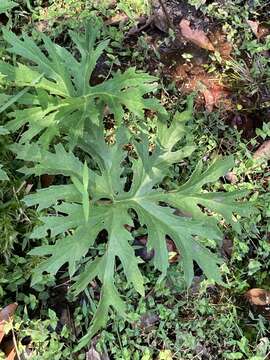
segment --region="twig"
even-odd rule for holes
[[[21,359],[19,351],[17,344],[17,342],[13,326],[12,324],[11,330],[12,332],[13,344],[15,348],[16,353],[18,360],[22,360]]]
[[[167,21],[168,25],[171,29],[174,29],[174,25],[169,14],[167,9],[165,5],[163,0],[158,0],[161,7],[163,11]]]

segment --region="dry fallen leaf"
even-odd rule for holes
[[[231,110],[233,105],[229,97],[230,93],[228,89],[221,81],[217,75],[207,73],[205,69],[201,66],[192,65],[188,66],[186,64],[177,66],[173,74],[173,78],[177,84],[180,83],[181,89],[185,95],[186,94],[196,91],[202,94],[204,99],[205,107],[208,112],[212,112],[215,106],[217,107],[221,107],[222,109]],[[203,100],[201,104],[203,106]]]
[[[158,315],[150,313],[146,313],[142,315],[140,321],[140,328],[145,330],[148,329],[148,330],[153,328],[158,322],[159,324],[160,319]]]
[[[204,32],[204,31],[196,29],[192,29],[190,26],[190,21],[186,20],[187,19],[182,19],[179,25],[182,35],[185,39],[202,48],[211,51],[215,51],[215,49],[213,45],[209,39]]]
[[[256,150],[253,156],[254,159],[257,160],[269,160],[270,158],[270,140],[267,140]]]
[[[48,31],[49,25],[48,21],[44,20],[41,21],[39,21],[35,23],[36,27],[36,29],[40,32],[45,32],[47,29]]]
[[[238,179],[234,172],[230,171],[232,172],[228,172],[225,176],[226,180],[230,183],[232,184],[236,184],[238,181]]]
[[[15,312],[17,308],[17,303],[12,303],[14,304],[10,304],[4,308],[0,311],[0,344],[5,334],[4,331],[4,324],[11,319]]]
[[[118,24],[127,22],[129,19],[129,17],[124,13],[119,13],[111,17],[104,22],[104,24],[110,26],[114,25],[118,25]]]
[[[258,37],[259,22],[257,21],[247,20],[247,22],[255,36]]]
[[[6,358],[6,360],[14,360],[16,355],[16,351],[12,340],[5,342],[5,338],[3,342],[2,341],[5,335],[4,328],[5,323],[11,320],[16,310],[18,305],[15,303],[12,304],[10,304],[4,308],[0,311],[0,337],[1,349],[5,352]]]
[[[219,106],[220,104],[225,105],[225,100],[229,93],[228,92],[224,86],[225,85],[219,84],[217,79],[213,78],[207,74],[205,76],[195,77],[194,77],[190,83],[191,87],[192,88],[197,91],[199,91],[203,94],[205,102],[205,107],[208,112],[212,112],[215,106]]]
[[[7,354],[6,360],[14,360],[16,356],[16,351],[14,347],[8,355]]]
[[[170,238],[166,237],[166,241],[168,253],[169,255],[169,263],[175,263],[179,261],[179,254],[175,244]]]
[[[247,20],[247,22],[255,36],[256,36],[258,40],[265,38],[266,36],[270,34],[270,30],[269,27],[265,26],[257,21]]]
[[[258,288],[254,288],[254,289],[249,290],[245,295],[249,302],[255,312],[263,316],[267,319],[270,320],[270,291]]]
[[[89,351],[87,352],[86,356],[86,360],[101,360],[100,354],[93,348],[95,347],[91,347]]]
[[[228,237],[224,237],[222,244],[221,251],[222,256],[227,259],[231,258],[233,250],[233,241],[232,239]]]
[[[228,41],[227,37],[222,31],[218,30],[209,36],[209,39],[214,47],[216,51],[218,51],[223,59],[230,59],[232,50],[233,50],[233,45]]]
[[[249,301],[252,304],[250,305],[263,306],[269,306],[270,308],[270,291],[258,288],[255,288],[248,291],[247,290],[246,296]]]

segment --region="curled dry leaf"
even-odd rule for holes
[[[8,360],[14,360],[16,358],[17,360],[16,354],[16,350],[14,345],[13,340],[12,338],[7,338],[7,340],[3,341],[1,344],[1,349],[5,355],[6,356],[5,359]]]
[[[169,238],[167,236],[166,240],[167,248],[169,255],[169,263],[175,263],[179,261],[179,254],[174,242]]]
[[[52,185],[54,181],[55,177],[54,175],[43,174],[42,176],[41,174],[41,182],[42,188],[46,188]]]
[[[231,171],[229,172],[225,175],[226,180],[230,183],[232,184],[236,184],[238,181],[238,179],[234,172]]]
[[[202,87],[201,92],[203,93],[205,101],[205,107],[208,112],[212,112],[214,108],[215,105],[218,105],[220,99],[223,94],[223,86],[219,84],[215,84],[213,83],[211,87],[212,88],[209,88],[205,86]]]
[[[6,308],[1,309],[0,314],[0,322],[5,321],[9,321],[12,317],[14,314],[18,306],[18,304],[16,303],[12,303],[5,307]]]
[[[257,21],[247,20],[247,22],[255,36],[258,37],[259,22]]]
[[[267,319],[270,320],[270,291],[258,288],[254,288],[254,289],[249,290],[245,295],[251,305],[256,312],[262,315]]]
[[[247,22],[255,36],[256,36],[258,40],[265,38],[266,36],[270,34],[270,30],[269,27],[265,26],[257,21],[247,20]]]
[[[270,291],[258,288],[255,288],[248,291],[247,290],[246,296],[249,301],[252,305],[263,306],[270,306]]]
[[[179,25],[182,35],[185,39],[202,48],[214,52],[215,50],[214,46],[204,32],[204,31],[196,29],[192,29],[190,26],[190,21],[186,20],[187,19],[182,19]]]
[[[267,140],[256,150],[253,156],[254,159],[257,160],[269,160],[270,158],[270,140]]]

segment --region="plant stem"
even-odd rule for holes
[[[168,25],[170,28],[174,29],[174,26],[170,16],[166,7],[163,0],[158,0],[159,3],[163,11],[167,21]]]

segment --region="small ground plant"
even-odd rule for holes
[[[268,116],[255,115],[264,125],[257,123],[249,140],[244,139],[238,127],[241,119],[248,120],[251,101],[258,95],[256,102],[264,102],[261,111],[268,106],[267,41],[255,39],[247,20],[257,21],[261,2],[229,2],[220,7],[218,2],[195,1],[173,2],[184,19],[192,14],[191,31],[203,29],[206,36],[211,36],[215,18],[224,25],[222,30],[231,42],[230,59],[223,62],[217,52],[201,54],[176,34],[157,31],[158,21],[155,16],[136,18],[151,4],[144,0],[96,1],[53,0],[32,2],[21,1],[3,1],[0,5],[2,28],[0,70],[0,138],[2,154],[0,165],[1,194],[0,199],[0,250],[3,261],[0,267],[0,294],[3,299],[3,306],[17,302],[19,306],[14,317],[6,326],[16,336],[19,354],[23,357],[30,348],[31,356],[38,359],[84,359],[90,357],[130,360],[175,359],[226,359],[245,358],[261,360],[267,357],[270,349],[267,312],[258,313],[246,302],[248,290],[253,287],[269,288],[269,169],[266,162],[257,162],[252,154],[269,136]],[[172,74],[184,60],[183,68],[191,76],[219,71],[233,86],[225,91],[231,106],[227,111],[218,111],[215,103],[211,114],[201,112],[203,99],[185,96]],[[167,48],[177,47],[177,58],[167,59]],[[257,24],[267,32],[268,24]],[[250,102],[240,102],[244,94]],[[253,102],[252,113],[259,107]],[[172,2],[164,1],[169,10]],[[176,31],[179,23],[178,18],[174,22]],[[240,58],[244,51],[249,56]]]
[[[91,87],[91,76],[98,60],[109,44],[108,40],[103,41],[96,45],[99,29],[94,25],[87,25],[83,35],[72,31],[69,32],[71,38],[76,45],[80,56],[80,60],[64,48],[54,43],[45,34],[39,34],[44,44],[44,52],[29,36],[24,35],[22,40],[13,33],[4,29],[3,34],[4,39],[11,45],[10,52],[28,61],[27,65],[20,63],[19,57],[16,67],[1,60],[0,64],[0,73],[16,88],[23,87],[29,90],[26,95],[24,91],[14,95],[6,95],[7,104],[16,103],[23,105],[23,109],[17,108],[10,115],[13,119],[6,126],[12,131],[16,131],[27,125],[27,129],[20,138],[20,142],[25,143],[35,139],[44,146],[48,146],[56,136],[67,135],[69,144],[75,144],[78,137],[82,136],[85,126],[90,122],[94,123],[107,105],[114,116],[116,122],[120,123],[124,114],[124,107],[139,117],[143,117],[143,109],[163,110],[156,99],[144,99],[144,95],[156,89],[156,78],[145,73],[137,72],[134,68],[130,68],[123,73],[118,72],[100,84]]]
[[[108,44],[103,42],[95,48],[97,29],[88,27],[83,36],[70,33],[81,54],[80,63],[64,49],[53,43],[42,34],[42,38],[49,57],[45,56],[33,41],[25,35],[23,41],[13,34],[4,30],[4,37],[13,47],[9,50],[32,61],[37,66],[21,65],[14,67],[2,62],[0,69],[15,85],[28,86],[30,90],[18,100],[26,108],[17,110],[11,115],[16,117],[7,125],[13,131],[28,124],[28,128],[22,135],[18,144],[12,147],[24,164],[33,163],[34,167],[25,166],[21,171],[27,175],[63,175],[66,184],[52,186],[25,197],[25,203],[29,206],[38,205],[39,211],[53,207],[47,216],[41,216],[42,225],[34,230],[32,238],[43,239],[49,236],[49,243],[31,251],[31,255],[50,256],[35,269],[33,284],[40,282],[44,272],[55,274],[64,265],[68,263],[70,276],[76,279],[71,291],[77,296],[97,277],[102,285],[99,305],[93,319],[89,332],[81,345],[86,345],[88,341],[107,321],[109,309],[113,308],[125,316],[125,305],[116,286],[114,273],[119,267],[118,259],[129,283],[143,296],[144,292],[144,280],[132,244],[134,240],[131,231],[137,223],[146,228],[148,236],[148,249],[155,252],[154,265],[161,273],[161,279],[165,276],[169,263],[165,237],[171,237],[181,255],[187,285],[191,284],[194,275],[193,262],[197,263],[208,277],[218,282],[222,282],[218,267],[220,260],[204,246],[203,242],[220,242],[223,237],[217,222],[222,218],[239,232],[238,216],[249,216],[253,211],[251,204],[236,201],[246,195],[245,191],[211,193],[204,190],[205,185],[216,181],[234,166],[233,158],[216,159],[206,170],[200,162],[189,180],[184,183],[165,190],[162,181],[170,175],[170,167],[192,154],[194,147],[189,144],[183,145],[187,131],[185,123],[192,118],[193,104],[191,97],[186,111],[175,114],[168,127],[166,115],[157,119],[155,140],[151,151],[147,136],[140,133],[133,135],[121,125],[116,130],[114,143],[110,145],[105,143],[102,112],[106,104],[116,119],[116,124],[120,124],[124,114],[123,105],[136,115],[143,116],[143,109],[150,108],[167,114],[156,101],[145,99],[144,95],[154,89],[153,77],[129,69],[123,74],[117,73],[114,78],[92,88],[88,83],[97,60]],[[80,150],[77,155],[58,143],[52,151],[46,149],[50,141],[59,133],[67,134],[67,145]],[[104,253],[100,256],[95,250],[95,241],[104,242]],[[127,144],[132,147],[130,151],[124,150]]]

